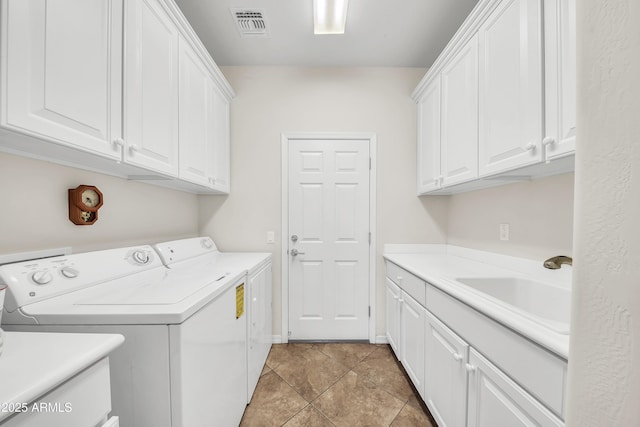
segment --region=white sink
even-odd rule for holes
[[[456,278],[455,280],[481,293],[485,294],[506,304],[510,308],[523,313],[538,322],[560,333],[569,334],[571,290],[536,281],[523,278],[511,277],[496,277],[494,278]]]

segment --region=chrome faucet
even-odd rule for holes
[[[568,256],[560,255],[561,256],[556,256],[545,260],[543,264],[545,268],[552,269],[560,269],[562,265],[563,264],[572,265],[572,258]]]

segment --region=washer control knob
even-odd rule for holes
[[[50,272],[46,271],[37,271],[33,273],[32,272],[31,278],[35,284],[40,285],[44,285],[50,283],[53,278],[53,277]]]
[[[136,250],[132,255],[133,261],[137,263],[142,265],[146,264],[150,261],[150,257],[149,255],[146,251],[140,250]]]
[[[202,239],[202,246],[206,249],[211,249],[213,245],[212,241],[208,239]]]
[[[65,266],[61,268],[60,272],[64,277],[72,279],[77,277],[79,273],[79,271],[73,268],[68,266]]]

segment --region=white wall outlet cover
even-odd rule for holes
[[[267,233],[267,237],[266,239],[268,244],[273,244],[275,241],[275,232],[273,231],[268,231]]]
[[[510,238],[510,225],[507,223],[503,223],[499,224],[499,237],[501,241],[508,241]]]

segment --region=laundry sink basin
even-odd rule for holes
[[[504,303],[509,308],[522,313],[536,321],[560,333],[569,334],[571,290],[524,278],[512,277],[494,277],[492,278],[456,278],[455,280],[483,294],[487,295]]]

